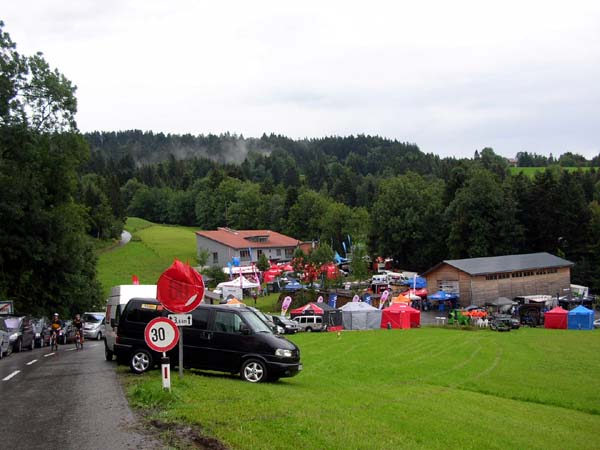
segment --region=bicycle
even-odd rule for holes
[[[75,341],[76,349],[82,349],[83,347],[83,341],[84,343],[83,335],[80,329],[77,329],[75,335]]]
[[[53,330],[50,339],[50,343],[51,351],[58,351],[58,330]]]

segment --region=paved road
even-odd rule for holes
[[[148,449],[159,449],[164,447],[150,437],[141,434],[134,429],[138,424],[127,404],[115,372],[115,363],[104,361],[103,342],[87,341],[83,350],[74,350],[74,344],[60,346],[58,352],[53,354],[48,347],[15,353],[0,361],[0,416],[8,416],[8,423],[0,423],[0,448],[16,450],[21,449],[65,450]]]

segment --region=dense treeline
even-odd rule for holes
[[[83,311],[99,304],[101,292],[96,276],[96,258],[93,246],[87,232],[95,214],[94,210],[98,196],[105,195],[94,191],[89,181],[78,176],[81,165],[89,155],[89,147],[77,130],[74,118],[76,110],[75,87],[60,72],[51,69],[41,54],[30,56],[20,55],[0,20],[0,193],[0,300],[13,300],[17,311],[45,315],[56,311],[64,315]],[[110,218],[115,213],[105,211]],[[116,193],[121,196],[118,185]]]
[[[600,259],[600,172],[593,168],[572,173],[561,169],[561,165],[593,166],[598,160],[581,162],[582,157],[568,153],[555,159],[520,153],[518,161],[552,165],[532,177],[510,175],[508,162],[489,148],[476,152],[472,159],[441,158],[420,151],[416,145],[370,136],[333,137],[296,141],[276,134],[252,140],[232,135],[184,138],[195,145],[196,153],[188,151],[189,159],[179,159],[177,151],[159,155],[161,149],[175,149],[184,137],[135,132],[95,133],[86,136],[92,148],[92,158],[86,170],[103,177],[116,177],[122,185],[120,210],[157,222],[187,225],[205,229],[227,226],[234,228],[270,228],[301,239],[325,241],[342,254],[349,234],[353,241],[365,243],[372,255],[392,256],[401,268],[423,270],[444,259],[545,251],[563,256],[576,262],[572,280],[600,291],[600,276],[597,269]],[[242,157],[212,159],[207,156],[208,141],[213,155],[220,148],[240,148],[244,157],[242,164],[235,163]],[[148,165],[142,155],[162,161]],[[105,144],[112,140],[116,147]]]

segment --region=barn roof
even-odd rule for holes
[[[510,255],[464,259],[450,260],[446,260],[426,271],[423,276],[434,270],[443,264],[447,264],[456,268],[470,275],[481,275],[493,273],[512,272],[526,270],[534,270],[546,268],[572,267],[574,263],[546,252],[536,253],[516,255]]]

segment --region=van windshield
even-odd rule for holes
[[[262,332],[273,333],[270,329],[257,315],[250,311],[240,312],[243,318],[253,332],[258,333]]]

